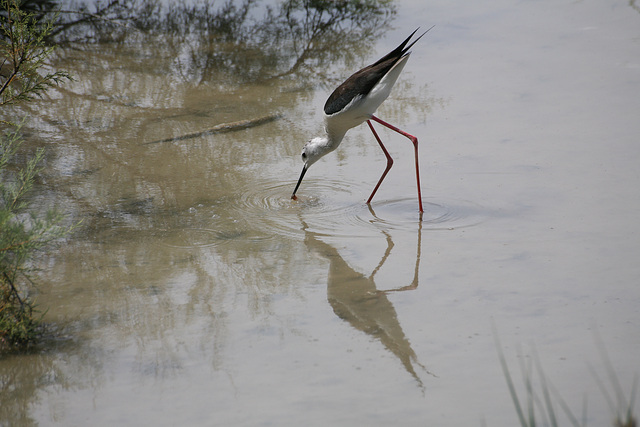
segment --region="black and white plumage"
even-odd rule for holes
[[[417,30],[415,30],[407,39],[391,52],[372,64],[356,72],[337,88],[334,91],[327,100],[324,107],[324,113],[328,116],[348,110],[346,107],[350,102],[360,99],[370,93],[374,88],[390,71],[395,66],[402,60],[402,62],[395,76],[397,78],[410,54],[409,50],[424,34],[420,36],[408,46],[405,48],[406,45]]]
[[[308,168],[322,157],[333,151],[338,147],[348,130],[367,121],[388,159],[387,168],[366,203],[370,202],[393,162],[372,126],[369,120],[373,120],[411,139],[414,143],[416,154],[416,172],[418,179],[418,191],[420,210],[422,212],[418,166],[417,161],[417,138],[412,136],[377,118],[373,114],[389,95],[411,53],[409,50],[431,27],[407,46],[417,29],[395,49],[374,63],[353,74],[330,95],[324,106],[325,136],[313,138],[305,144],[301,155],[304,163],[302,172],[292,195],[292,199],[296,199],[296,193]]]

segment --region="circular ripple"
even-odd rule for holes
[[[393,229],[402,228],[413,228],[418,221],[422,221],[422,229],[439,230],[450,230],[468,227],[476,225],[483,221],[482,210],[480,206],[472,202],[461,200],[437,198],[423,198],[423,213],[419,214],[417,199],[408,197],[390,200],[384,200],[378,203],[373,203],[370,210],[370,215],[359,217],[359,221],[371,223]]]
[[[417,198],[409,197],[375,201],[370,205],[365,204],[366,189],[336,180],[327,179],[317,180],[310,179],[304,182],[304,190],[297,195],[297,200],[290,200],[291,192],[296,182],[268,181],[256,182],[253,186],[241,189],[239,198],[235,202],[236,214],[242,216],[248,223],[258,227],[268,234],[277,233],[299,238],[306,230],[337,237],[378,237],[377,228],[371,228],[372,224],[383,228],[414,230],[417,223],[422,222],[422,229],[441,230],[449,230],[472,226],[482,222],[481,207],[471,202],[453,199],[427,198],[423,200],[424,213],[419,215]]]
[[[221,245],[233,239],[238,237],[238,233],[225,233],[214,230],[202,228],[182,228],[163,233],[162,239],[162,243],[167,246],[175,248],[187,249],[202,248]]]
[[[337,180],[328,180],[309,180],[304,182],[305,189],[298,194],[296,200],[291,200],[291,194],[296,182],[264,181],[256,184],[251,187],[243,189],[235,207],[239,214],[252,224],[259,224],[267,233],[274,232],[297,236],[301,235],[308,225],[322,223],[338,225],[346,219],[355,217],[361,211],[366,209],[366,205],[358,200],[354,194],[354,187]],[[338,229],[344,228],[344,224],[339,227],[330,227],[334,232]],[[331,234],[345,234],[340,232]],[[347,235],[354,235],[350,231]]]

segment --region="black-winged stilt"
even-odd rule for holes
[[[337,148],[348,130],[366,121],[387,158],[387,166],[366,203],[370,203],[383,180],[392,166],[393,161],[372,125],[372,120],[410,139],[414,146],[419,209],[423,213],[420,184],[418,154],[418,138],[372,115],[389,95],[392,88],[410,56],[409,50],[431,27],[410,44],[406,46],[409,41],[417,31],[417,29],[395,49],[376,62],[356,72],[337,88],[329,97],[324,106],[325,136],[313,138],[305,144],[301,155],[304,165],[300,176],[291,198],[296,199],[295,194],[299,187],[305,174],[311,165],[330,152]]]

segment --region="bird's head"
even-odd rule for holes
[[[296,198],[295,194],[300,185],[305,174],[309,167],[316,162],[322,157],[335,149],[337,147],[332,145],[327,137],[316,137],[307,142],[303,148],[301,155],[301,158],[304,164],[303,169],[300,176],[291,198],[295,200]]]
[[[306,167],[307,168],[317,161],[326,154],[332,150],[329,149],[328,140],[326,137],[316,137],[307,142],[303,148],[301,155],[301,158]]]

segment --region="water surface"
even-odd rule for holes
[[[147,40],[73,45],[61,50],[56,65],[71,72],[76,79],[30,107],[28,144],[48,149],[39,202],[61,207],[72,221],[83,219],[78,232],[55,251],[42,257],[39,301],[50,308],[45,319],[56,327],[57,336],[32,353],[3,356],[0,424],[13,425],[390,425],[514,425],[518,422],[499,363],[491,325],[495,324],[518,388],[525,395],[518,362],[531,360],[534,349],[549,380],[578,416],[586,395],[589,425],[610,425],[613,415],[588,367],[607,377],[593,332],[599,333],[628,398],[640,351],[639,175],[640,14],[634,2],[504,2],[478,2],[463,9],[448,2],[401,2],[374,38],[358,34],[350,55],[329,54],[308,59],[313,66],[296,68],[294,57],[263,56],[239,43],[211,38],[196,41],[165,33],[152,44]],[[437,26],[416,45],[401,79],[378,115],[419,137],[425,215],[418,215],[410,141],[381,129],[380,134],[397,161],[370,207],[364,203],[386,163],[366,125],[350,131],[339,149],[310,168],[295,203],[289,199],[302,165],[299,156],[303,143],[321,131],[321,106],[336,83],[393,48],[415,28]],[[273,114],[283,117],[249,129],[165,142],[157,141]],[[255,79],[256,70],[271,74],[269,79]]]

